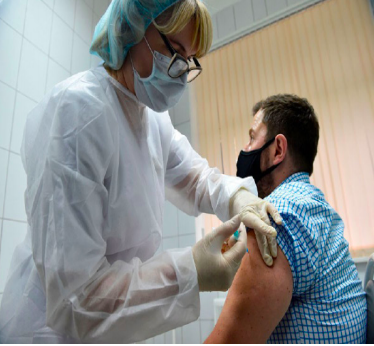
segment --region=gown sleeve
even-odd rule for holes
[[[200,212],[212,214],[216,214],[221,221],[225,221],[229,220],[229,203],[230,199],[240,188],[244,188],[257,196],[257,189],[252,176],[244,179],[236,177],[224,175],[216,168],[209,167],[207,160],[202,158],[192,147],[187,138],[174,129],[171,141],[166,173],[166,195],[167,199],[180,209],[189,215],[198,216]]]
[[[34,149],[39,147],[38,176],[33,176],[30,171],[28,190],[28,215],[32,230],[32,245],[33,257],[46,297],[46,324],[56,331],[70,336],[82,342],[107,343],[132,343],[143,340],[196,320],[200,311],[199,293],[196,270],[193,259],[191,248],[167,251],[143,263],[137,257],[128,263],[121,260],[110,264],[106,258],[106,236],[109,232],[106,217],[109,193],[103,182],[114,152],[113,131],[103,111],[99,111],[93,103],[67,98],[70,102],[61,102],[58,106],[50,128],[49,139],[42,145],[35,144]],[[39,138],[46,138],[40,131],[46,131],[42,122],[40,127],[28,125],[37,144]],[[30,148],[25,144],[26,166],[38,159],[30,160]]]

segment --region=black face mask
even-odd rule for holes
[[[261,156],[262,152],[274,142],[275,137],[269,141],[263,146],[259,149],[253,150],[248,152],[242,151],[240,152],[237,163],[237,176],[243,178],[247,177],[252,176],[256,183],[271,172],[280,165],[280,163],[269,168],[262,173],[260,166],[261,162]]]

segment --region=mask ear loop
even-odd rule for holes
[[[130,59],[133,70],[135,70],[133,63],[131,51],[131,48],[129,51]]]
[[[151,48],[148,41],[147,40],[145,35],[144,38],[144,39],[148,47],[152,54],[154,59],[155,59],[155,55],[153,50]],[[131,64],[133,69],[136,71],[135,67],[134,66],[132,58],[131,49],[129,51]]]
[[[150,46],[148,40],[147,41],[146,36],[144,36],[144,39],[146,43],[154,58],[155,58],[155,56],[154,52]]]
[[[280,165],[281,165],[283,161],[282,162],[267,169],[263,172],[261,172],[261,175],[259,179],[260,180],[265,176],[269,174],[274,170]],[[261,149],[262,151],[268,147],[275,141],[275,136],[273,139],[268,141]]]

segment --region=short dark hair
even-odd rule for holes
[[[263,110],[264,114],[262,122],[267,126],[267,141],[282,133],[287,139],[289,153],[293,160],[294,165],[297,170],[307,172],[310,176],[313,171],[313,165],[317,152],[319,137],[319,124],[314,109],[307,99],[298,97],[299,96],[288,94],[279,94],[267,98],[257,103],[253,108],[253,116],[260,110]]]

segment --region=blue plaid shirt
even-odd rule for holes
[[[265,199],[275,205],[283,218],[283,226],[275,226],[278,232],[277,241],[289,262],[293,277],[293,291],[291,303],[287,312],[270,337],[267,343],[365,343],[366,339],[367,309],[366,298],[359,279],[357,270],[350,255],[347,242],[343,236],[344,223],[337,213],[326,201],[322,192],[311,184],[307,173],[297,173],[289,177]]]

